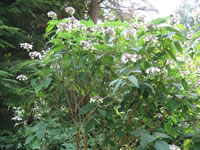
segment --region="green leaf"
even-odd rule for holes
[[[97,106],[93,104],[91,104],[90,103],[86,105],[81,108],[80,107],[79,115],[81,115],[91,111]]]
[[[169,136],[163,133],[157,132],[156,132],[152,135],[158,138],[171,138]]]
[[[164,18],[159,18],[152,20],[153,25],[154,24],[158,24],[167,23],[167,20],[171,17],[166,17]]]
[[[54,24],[49,24],[46,29],[46,33],[50,32],[55,26]]]
[[[115,93],[121,84],[122,83],[122,79],[119,79],[113,90],[113,94],[115,94]]]
[[[181,24],[177,24],[176,27],[182,30],[185,30],[184,26]]]
[[[85,129],[87,133],[90,129],[92,129],[92,128],[95,124],[95,120],[94,119],[90,119],[87,124]]]
[[[174,61],[177,61],[175,55],[176,51],[175,53],[175,49],[173,45],[171,43],[170,45],[170,49],[166,51],[168,52],[168,53]]]
[[[152,91],[154,95],[156,93],[152,85],[148,83],[145,82],[140,85],[143,86],[144,85],[150,88]],[[144,88],[145,88],[145,87],[144,86]]]
[[[31,135],[27,137],[25,141],[25,145],[30,143],[33,139],[35,136],[33,135]]]
[[[46,128],[43,128],[41,129],[35,134],[37,138],[41,140],[44,136],[46,131]]]
[[[40,140],[38,138],[34,138],[32,145],[32,148],[35,149],[41,148],[40,147]]]
[[[162,140],[159,140],[155,142],[154,147],[158,150],[170,150],[170,148],[168,144],[167,142],[166,144],[166,142]]]
[[[131,134],[135,136],[142,136],[144,134],[149,134],[149,132],[147,130],[143,129],[138,129],[134,130]]]
[[[118,79],[120,78],[116,79],[109,84],[109,86],[112,86],[117,83],[120,79]]]
[[[116,130],[115,128],[115,135],[119,137],[119,140],[123,138],[124,135],[121,128],[117,128]]]
[[[128,80],[132,83],[138,88],[139,88],[139,86],[137,78],[134,76],[132,75],[128,77]]]
[[[156,137],[152,136],[149,134],[144,134],[141,136],[140,143],[142,147],[142,148],[146,148],[147,145],[156,140]]]
[[[199,37],[200,37],[200,31],[197,32],[193,35],[191,39],[193,40]]]
[[[165,131],[167,132],[172,136],[176,138],[177,137],[177,133],[176,132],[171,126],[169,123],[165,123],[164,126]]]
[[[35,87],[35,92],[38,93],[42,88],[44,84],[44,82],[42,80],[39,85]]]
[[[44,87],[45,89],[49,87],[48,86],[50,85],[52,79],[51,78],[47,78],[45,81]]]
[[[175,40],[174,44],[177,50],[182,53],[183,51],[183,49],[177,40],[176,42]]]
[[[31,80],[31,84],[34,89],[36,87],[36,83],[37,79],[35,78]]]

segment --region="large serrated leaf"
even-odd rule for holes
[[[159,140],[155,142],[154,147],[158,150],[170,150],[170,148],[167,142],[166,142],[162,140]]]
[[[146,148],[146,146],[157,139],[156,137],[152,136],[149,134],[144,134],[141,136],[140,143],[142,147],[142,148]]]

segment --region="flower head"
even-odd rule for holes
[[[103,103],[103,98],[102,98],[99,96],[94,96],[90,98],[90,103],[95,103],[95,102],[99,103]]]
[[[32,51],[34,52],[30,52],[29,55],[31,58],[32,59],[37,58],[41,59],[42,57],[41,53],[36,51]]]
[[[20,80],[24,81],[28,79],[25,75],[21,74],[22,75],[18,75],[16,78],[16,79],[22,81]]]
[[[50,11],[47,13],[48,17],[49,17],[53,19],[57,19],[57,14],[55,12],[51,11]]]
[[[16,116],[11,119],[13,120],[17,120],[18,121],[22,120],[22,118],[18,116]]]
[[[75,13],[75,9],[72,7],[66,7],[65,10],[66,12],[72,15]]]
[[[144,41],[148,41],[147,42],[151,41],[155,42],[158,38],[154,35],[147,35],[144,39]]]
[[[33,45],[32,44],[26,43],[20,43],[20,47],[27,50],[29,52],[31,49],[32,51]]]
[[[64,31],[71,31],[72,27],[71,24],[62,22],[63,23],[58,24],[57,27],[59,30]]]
[[[107,27],[106,31],[105,29],[105,34],[113,36],[115,35],[115,30],[113,28],[109,27]]]
[[[115,19],[115,15],[111,12],[107,14],[105,18],[108,20],[114,20]]]
[[[180,147],[177,146],[173,144],[168,146],[170,147],[170,150],[181,150]]]
[[[149,24],[146,26],[147,30],[155,30],[159,27],[155,24]]]
[[[150,67],[146,69],[148,70],[144,71],[148,74],[152,74],[156,72],[160,72],[160,69],[156,67]]]
[[[169,21],[169,24],[172,25],[180,23],[179,22],[179,18],[176,14],[176,16],[172,16]]]
[[[82,41],[80,42],[82,46],[83,44],[83,48],[86,49],[91,49],[92,47],[90,43],[92,41]]]
[[[121,62],[125,64],[126,62],[127,64],[128,60],[130,60],[135,63],[138,59],[141,59],[143,57],[141,55],[133,54],[126,53],[122,56],[121,61]]]

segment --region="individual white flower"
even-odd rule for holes
[[[113,36],[115,35],[115,30],[113,28],[109,27],[108,26],[104,32],[105,34]]]
[[[175,16],[170,17],[169,22],[170,25],[178,24],[180,19],[179,18],[177,15]]]
[[[33,45],[32,44],[26,43],[20,43],[20,47],[27,50],[29,52],[31,49],[32,51]]]
[[[148,70],[144,71],[148,74],[155,73],[156,72],[160,72],[160,69],[157,67],[150,67],[146,69]]]
[[[65,10],[66,12],[72,15],[75,13],[75,9],[72,7],[66,7]]]
[[[13,117],[12,120],[22,121],[21,120],[23,119],[21,117],[17,116]]]
[[[63,23],[58,24],[57,27],[59,30],[64,31],[71,31],[72,30],[72,26],[70,24],[62,22]]]
[[[148,41],[147,42],[151,41],[155,43],[158,38],[154,35],[147,35],[144,39],[144,41]]]
[[[127,63],[129,59],[133,62],[135,63],[137,60],[142,58],[142,56],[141,55],[133,54],[126,53],[122,56],[121,61],[122,63],[126,64]]]
[[[34,51],[32,52],[30,52],[29,55],[31,58],[32,59],[33,59],[37,58],[42,59],[42,56],[40,52]]]
[[[50,11],[47,13],[48,17],[49,17],[53,19],[57,19],[57,14],[55,12],[51,11]]]
[[[25,75],[21,74],[22,75],[18,75],[16,78],[16,79],[22,81],[20,80],[24,81],[28,79]]]
[[[179,147],[174,144],[170,145],[169,144],[170,150],[181,150],[180,147]]]

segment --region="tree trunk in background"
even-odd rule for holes
[[[99,12],[100,7],[99,9],[99,4],[100,0],[92,0],[91,3],[90,12],[89,10],[89,15],[92,20],[95,24],[97,24]]]

